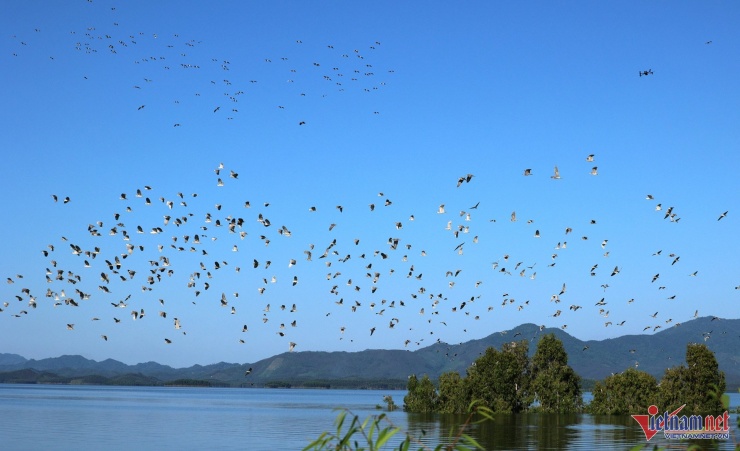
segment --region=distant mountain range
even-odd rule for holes
[[[285,353],[252,363],[222,363],[176,368],[152,362],[129,365],[110,359],[98,362],[74,354],[38,360],[30,360],[15,354],[0,354],[0,382],[109,384],[114,385],[163,385],[287,386],[404,388],[407,376],[428,374],[432,379],[447,371],[457,371],[464,375],[468,366],[491,345],[499,350],[503,343],[525,339],[530,340],[530,353],[535,352],[537,340],[544,334],[553,333],[562,341],[569,356],[569,363],[583,379],[599,380],[633,366],[661,378],[665,369],[685,363],[686,344],[691,343],[705,343],[714,353],[726,377],[728,389],[740,386],[740,319],[723,319],[704,316],[650,335],[630,335],[598,341],[582,341],[560,329],[546,328],[542,330],[534,324],[523,324],[511,330],[494,333],[485,338],[455,345],[440,342],[415,351],[397,350],[368,350],[356,352],[317,352],[309,351]],[[250,375],[244,375],[251,368]]]

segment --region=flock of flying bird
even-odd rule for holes
[[[230,59],[215,56],[206,60],[199,56],[202,52],[198,47],[204,45],[202,40],[180,38],[179,34],[164,36],[154,33],[124,31],[116,16],[117,8],[111,7],[109,12],[111,22],[101,30],[94,26],[69,31],[75,51],[94,58],[117,57],[118,64],[134,62],[135,68],[120,66],[121,73],[132,73],[131,98],[140,101],[134,108],[144,115],[150,110],[158,117],[169,111],[173,127],[187,126],[182,116],[192,116],[192,109],[180,113],[182,108],[198,108],[231,121],[237,119],[241,112],[255,105],[255,90],[265,89],[274,90],[275,80],[280,80],[280,91],[286,94],[275,104],[261,106],[289,113],[295,111],[291,117],[297,125],[306,125],[309,118],[301,116],[305,99],[313,97],[320,98],[351,91],[372,94],[387,86],[387,77],[395,70],[379,67],[373,56],[381,46],[381,42],[375,41],[361,47],[340,49],[331,44],[324,45],[322,56],[309,60],[298,57],[279,56],[263,58],[261,63],[265,68],[254,67],[248,75],[237,69],[233,69]],[[17,45],[11,55],[23,58],[28,48],[40,43],[44,30],[35,28],[32,36],[11,36]],[[181,71],[187,81],[174,85],[169,83],[172,71]],[[83,80],[91,80],[100,74],[81,73]],[[51,62],[62,60],[63,56],[48,55]],[[299,40],[295,40],[295,46],[310,46]],[[368,114],[381,114],[376,109],[370,110],[368,105]],[[156,49],[157,55],[151,56],[152,49]],[[201,81],[209,77],[207,85]]]
[[[517,300],[504,288],[501,297],[494,303],[482,277],[461,290],[466,272],[476,273],[465,266],[441,270],[425,262],[428,248],[399,235],[420,221],[411,213],[406,221],[396,220],[376,227],[391,236],[381,242],[362,238],[367,229],[353,230],[358,236],[348,240],[334,230],[343,227],[342,216],[356,214],[357,206],[336,205],[324,229],[328,236],[306,236],[271,218],[270,202],[251,203],[248,199],[237,207],[196,193],[168,195],[148,185],[119,194],[124,209],[89,223],[78,242],[64,236],[41,251],[47,263],[43,277],[48,286],[44,292],[32,287],[36,284],[20,274],[5,276],[13,297],[2,301],[1,311],[20,319],[48,301],[55,308],[87,310],[90,302],[104,301],[111,311],[110,317],[94,316],[91,320],[100,324],[101,340],[113,339],[124,315],[138,322],[155,315],[167,324],[162,341],[170,345],[187,332],[188,308],[212,304],[230,315],[246,319],[233,329],[234,341],[245,345],[248,333],[262,326],[284,341],[289,352],[296,349],[299,323],[294,314],[302,309],[321,310],[324,316],[341,317],[334,333],[350,342],[360,333],[374,335],[383,329],[408,330],[398,344],[419,346],[440,327],[452,321],[442,311],[479,321],[499,303],[505,309],[549,308],[551,321],[590,308],[603,319],[605,327],[624,325],[627,319],[611,320],[606,294],[591,307],[572,303],[567,309],[559,304],[568,297],[568,284],[559,282],[548,300]],[[118,32],[119,22],[113,22],[110,33],[101,33],[93,27],[73,32],[75,50],[91,56],[133,56],[140,41],[165,42],[158,56],[137,57],[133,62],[147,74],[130,87],[137,93],[156,89],[167,70],[220,72],[209,84],[170,100],[175,108],[189,102],[208,106],[208,114],[225,115],[227,120],[237,118],[239,99],[271,81],[234,74],[229,59],[191,60],[187,51],[202,44],[197,40],[180,41],[178,34],[164,39],[156,34]],[[375,79],[394,70],[376,70],[372,57],[381,44],[377,41],[362,50],[339,51],[327,44],[325,60],[295,62],[285,57],[264,58],[264,74],[286,80],[289,102],[317,94],[313,86],[322,85],[320,97],[354,88],[371,94],[387,84]],[[453,258],[479,243],[481,225],[475,222],[482,201],[475,200],[460,212],[443,203],[436,207],[436,214],[449,219],[443,229],[454,242],[447,254],[432,256],[437,261]],[[491,274],[535,280],[538,273],[554,267],[559,254],[567,252],[567,238],[575,229],[566,227],[546,263],[518,261],[506,253],[491,264]],[[225,190],[240,183],[239,173],[220,164],[214,168],[214,186]],[[367,328],[359,332],[340,322],[350,314],[369,315]],[[300,298],[321,296],[325,300],[298,302],[281,287],[291,288],[308,284],[311,295],[301,292]],[[393,201],[381,191],[378,201],[361,206],[367,213],[393,207]],[[667,222],[678,223],[681,219],[674,207],[656,203],[654,208]],[[302,237],[301,247],[285,259],[285,248],[274,241],[291,239],[295,234]],[[450,180],[451,188],[463,190],[477,179],[469,173]],[[430,327],[423,331],[408,327],[411,315],[420,315]],[[680,263],[679,254],[658,250],[653,256],[670,258],[670,268]],[[269,272],[272,264],[294,271],[286,280]],[[670,318],[645,326],[644,332],[678,324]],[[585,157],[589,176],[599,176],[593,153]],[[135,216],[141,207],[159,211],[155,222],[150,215]],[[665,290],[660,272],[650,276],[658,290]],[[52,201],[64,205],[71,203],[69,196],[53,194]],[[609,254],[609,239],[602,239],[598,247],[606,258]],[[608,265],[608,279],[619,276],[621,267]],[[79,321],[59,325],[73,331],[85,327]],[[310,204],[305,210],[324,219],[321,208]],[[145,115],[153,104],[147,101],[134,108]],[[549,177],[556,184],[562,177],[557,165]],[[598,262],[587,271],[591,277],[600,271]],[[291,110],[288,102],[272,106],[279,110]],[[525,168],[523,177],[537,176],[531,168]],[[511,223],[521,222],[514,210],[509,217]],[[602,278],[600,287],[605,294],[610,285]],[[34,41],[18,39],[20,49]],[[295,118],[297,125],[306,125],[306,117]],[[210,104],[192,100],[207,95]],[[239,253],[238,257],[226,259],[224,252]],[[189,208],[207,203],[207,211]],[[539,228],[534,230],[533,238],[543,238]],[[317,285],[326,290],[321,294],[315,293]],[[726,218],[729,212],[724,211],[716,221]],[[406,278],[403,286],[393,278]],[[180,120],[174,121],[175,128],[184,125]],[[654,74],[647,69],[640,76]]]
[[[7,284],[21,287],[14,296],[17,302],[5,301],[0,311],[10,308],[12,317],[21,318],[47,299],[56,308],[84,309],[87,302],[106,299],[112,312],[128,313],[133,321],[142,321],[156,298],[157,316],[168,321],[173,332],[188,334],[182,320],[187,304],[179,293],[173,304],[165,293],[184,292],[193,306],[201,302],[217,305],[233,316],[244,307],[248,310],[246,323],[234,329],[235,341],[246,343],[245,334],[261,326],[271,328],[278,337],[286,339],[289,352],[296,348],[292,330],[300,325],[291,315],[301,309],[327,309],[325,316],[349,311],[353,314],[371,313],[369,335],[373,336],[384,321],[386,328],[393,329],[407,322],[411,311],[425,318],[430,327],[429,333],[434,336],[434,324],[445,326],[450,319],[437,316],[446,309],[474,320],[485,319],[482,311],[473,309],[473,305],[489,298],[490,293],[481,288],[485,280],[475,280],[473,296],[453,290],[461,273],[469,271],[465,266],[425,275],[421,270],[428,252],[405,238],[391,236],[384,242],[361,246],[362,238],[347,240],[325,237],[325,245],[306,244],[300,255],[292,255],[283,262],[277,260],[282,251],[270,257],[271,240],[289,240],[296,233],[285,225],[276,226],[268,216],[271,204],[263,201],[260,212],[244,217],[253,208],[249,199],[230,212],[215,198],[212,210],[203,213],[188,204],[205,201],[197,192],[187,196],[181,192],[170,198],[155,194],[155,189],[147,185],[119,196],[126,209],[87,225],[85,245],[76,244],[63,235],[61,245],[52,243],[41,251],[48,263],[44,277],[49,286],[43,294],[21,284],[26,278],[20,274],[6,279]],[[312,264],[312,269],[300,276],[324,280],[326,301],[285,302],[286,291],[272,297],[267,295],[279,284],[277,275],[267,275],[274,261],[291,269]],[[437,215],[453,217],[443,229],[455,239],[456,246],[449,249],[450,256],[463,254],[467,246],[475,246],[479,241],[478,234],[468,240],[480,201],[453,215],[443,203],[436,208]],[[492,274],[536,279],[536,263],[514,262],[508,253],[492,264]],[[214,169],[217,191],[239,185],[239,173],[220,164]],[[568,285],[563,283],[550,295],[551,317],[557,321],[566,310],[558,305],[567,297]],[[398,297],[398,287],[382,288],[381,281],[406,272],[405,277],[415,288],[411,293]],[[132,223],[139,207],[159,209],[159,221],[145,225]],[[114,332],[111,327],[123,322],[119,313],[112,313],[110,318],[92,317],[93,321],[104,322],[101,338],[107,342]],[[607,327],[624,325],[627,319],[610,321],[606,295],[593,305]],[[511,306],[520,311],[530,306],[530,300],[518,301],[504,291],[500,308]],[[403,346],[424,344],[425,335],[409,327],[409,334],[403,338]],[[675,223],[681,221],[674,208],[657,204],[654,209],[664,214],[665,220]],[[398,232],[418,219],[411,213],[407,222],[395,221],[379,228]],[[553,267],[559,252],[565,252],[569,244],[564,240],[556,244],[547,267]],[[669,318],[662,323],[647,325],[644,330],[656,331],[666,325],[680,325]],[[456,190],[475,180],[473,173],[458,177]],[[240,252],[240,247],[251,254],[226,260],[223,252]],[[284,282],[292,288],[304,283],[297,273]],[[394,203],[381,191],[378,206],[390,208]],[[342,222],[332,222],[326,225],[326,232],[333,235]],[[334,216],[341,218],[349,208],[336,204]],[[680,262],[680,255],[667,252],[671,267]],[[55,203],[68,204],[71,199],[54,194],[52,198]],[[259,313],[254,312],[255,300],[268,299]],[[573,303],[567,309],[571,314],[588,307]],[[608,258],[608,239],[603,239],[599,247]],[[608,271],[610,280],[622,271],[618,265]],[[342,324],[336,332],[342,340],[349,328]],[[320,208],[309,206],[307,210],[310,215],[320,214]],[[97,290],[90,292],[91,278],[98,279]],[[373,201],[366,208],[372,215],[378,209]],[[597,276],[598,263],[589,268],[590,276]],[[650,282],[660,284],[661,274],[656,272]],[[169,333],[162,340],[171,345],[175,338]],[[562,233],[565,239],[574,231],[568,226]],[[226,290],[236,286],[243,288],[229,295]],[[555,166],[551,179],[561,179]],[[518,222],[516,212],[511,212],[510,222]],[[74,331],[77,324],[67,322],[66,328]],[[528,177],[534,174],[528,167],[522,175]],[[311,280],[309,290],[316,290],[316,280]],[[587,155],[586,161],[593,164],[595,155]],[[444,292],[438,285],[443,279],[447,288]],[[729,214],[726,210],[716,220],[723,220]],[[535,301],[536,308],[541,309],[543,301]],[[536,230],[533,238],[541,238],[540,230]],[[595,165],[588,174],[597,176]],[[601,287],[605,293],[610,284],[604,283]],[[491,312],[495,305],[489,304],[485,311]],[[210,291],[215,287],[221,287],[221,293]],[[661,249],[652,256],[664,256]],[[425,287],[422,280],[434,281]],[[645,199],[655,201],[649,193]]]

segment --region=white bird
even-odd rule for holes
[[[559,179],[561,178],[559,172],[558,168],[556,165],[554,168],[554,174],[550,177],[553,179]]]

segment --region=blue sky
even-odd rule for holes
[[[251,362],[286,351],[292,341],[296,351],[356,351],[371,348],[417,349],[440,340],[455,344],[528,322],[566,330],[582,340],[652,332],[701,316],[740,318],[740,270],[737,245],[740,80],[738,6],[728,2],[553,3],[549,2],[218,2],[3,2],[0,54],[4,133],[0,134],[4,251],[0,257],[2,277],[0,324],[1,351],[37,358],[69,354],[134,363],[152,360],[176,366],[219,362]],[[122,261],[117,275],[104,261]],[[229,233],[228,221],[244,220]],[[162,279],[148,284],[153,269]],[[84,251],[74,256],[70,243]],[[551,178],[557,165],[561,179]]]

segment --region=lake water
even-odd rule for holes
[[[121,449],[154,450],[172,449],[187,450],[300,450],[323,432],[335,430],[336,408],[347,408],[362,418],[379,413],[375,406],[382,403],[383,395],[391,395],[397,404],[401,404],[406,391],[203,388],[13,385],[0,385],[0,450],[110,450]],[[576,449],[624,450],[646,441],[636,422],[631,417],[603,417],[587,415],[558,415],[528,414],[496,416],[495,421],[479,424],[470,432],[488,449]],[[461,419],[448,416],[408,414],[402,411],[386,412],[393,423],[417,438],[424,434],[423,443],[436,445],[444,440]],[[715,449],[733,449],[732,439],[728,442],[718,442]],[[740,406],[740,395],[733,393],[730,401],[734,409]],[[657,436],[649,442],[664,446],[670,443]],[[731,422],[737,438],[736,413]],[[707,441],[697,441],[705,447],[711,444]]]

